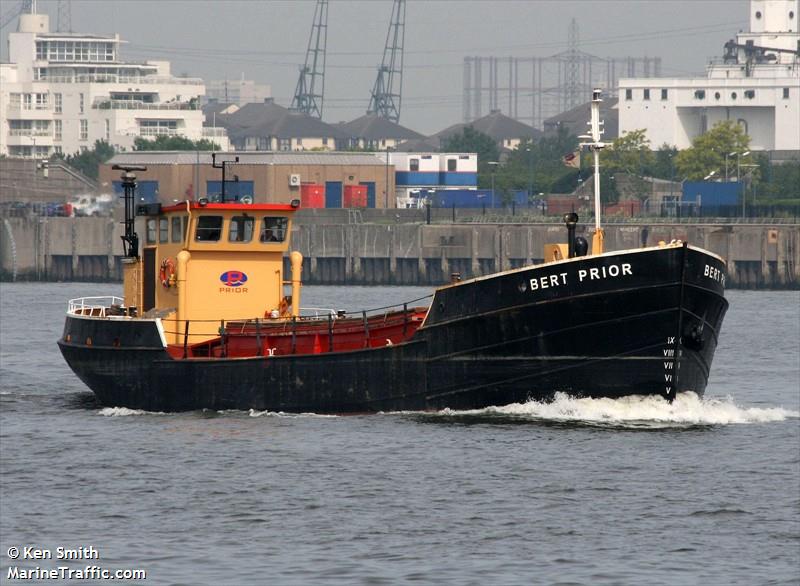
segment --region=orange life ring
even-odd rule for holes
[[[170,258],[166,258],[161,262],[159,277],[163,287],[168,288],[174,283],[175,267],[174,261]]]

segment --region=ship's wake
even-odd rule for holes
[[[687,428],[736,424],[748,424],[774,422],[800,417],[800,412],[778,407],[745,407],[737,405],[731,397],[701,399],[696,393],[680,393],[672,403],[655,396],[629,396],[616,399],[602,398],[575,398],[559,392],[551,402],[530,401],[523,404],[517,404],[474,410],[442,410],[430,416],[442,418],[455,418],[466,422],[471,419],[482,420],[529,421],[556,424],[619,428],[644,429]]]

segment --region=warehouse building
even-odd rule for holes
[[[217,165],[225,161],[225,187],[226,200],[251,200],[257,203],[288,203],[294,199],[301,199],[303,207],[366,207],[375,208],[394,207],[394,167],[370,153],[306,152],[234,152],[217,154]],[[140,200],[147,202],[157,202],[168,204],[189,199],[207,198],[212,201],[219,199],[223,190],[222,169],[212,167],[212,154],[207,152],[168,152],[144,151],[118,154],[100,168],[100,182],[102,188],[121,191],[120,172],[112,169],[114,164],[143,165],[148,169],[138,173]]]

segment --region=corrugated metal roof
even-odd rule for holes
[[[224,152],[218,153],[218,160],[231,160],[238,155],[240,165],[327,165],[348,166],[371,165],[380,166],[386,164],[372,153],[310,152],[249,152]],[[211,152],[181,151],[136,151],[117,154],[106,164],[172,165],[190,165],[194,164],[211,165]]]

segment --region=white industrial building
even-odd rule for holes
[[[0,154],[16,157],[47,157],[54,153],[70,154],[93,147],[96,140],[105,140],[120,150],[131,149],[137,137],[174,136],[180,135],[193,140],[212,139],[226,149],[228,142],[224,129],[204,129],[200,100],[205,91],[202,79],[174,77],[170,73],[170,64],[166,60],[135,63],[120,61],[120,36],[103,36],[73,33],[50,32],[48,15],[43,14],[21,14],[17,31],[9,34],[9,63],[0,64]]]
[[[750,30],[736,35],[735,39],[726,43],[724,56],[708,64],[706,77],[690,78],[639,78],[621,79],[619,85],[619,134],[645,128],[653,149],[665,143],[683,149],[690,146],[693,139],[723,120],[734,120],[741,124],[750,137],[752,150],[800,151],[800,34],[798,30],[798,0],[750,0]]]
[[[385,151],[377,151],[374,155],[388,164],[395,168],[396,207],[401,208],[420,208],[429,196],[439,190],[477,190],[478,153],[420,153]]]

